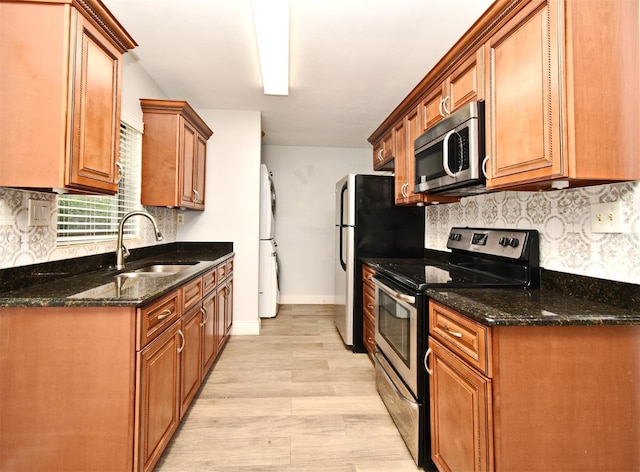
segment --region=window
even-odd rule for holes
[[[120,132],[120,156],[119,161],[122,166],[122,177],[119,183],[118,193],[113,196],[96,196],[62,195],[58,197],[57,239],[59,245],[97,243],[116,239],[119,221],[128,212],[140,208],[141,154],[142,133],[132,126],[121,121]],[[126,238],[134,238],[138,236],[138,219],[133,218],[126,221],[124,234]]]

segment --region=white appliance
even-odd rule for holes
[[[275,228],[276,195],[271,173],[263,163],[260,168],[260,221],[259,266],[259,318],[272,318],[276,316],[279,308],[279,264],[277,252],[277,245],[274,238]]]

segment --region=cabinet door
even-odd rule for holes
[[[145,472],[152,470],[179,424],[180,418],[180,355],[179,350],[183,343],[180,328],[180,321],[168,328],[165,332],[137,354],[137,362],[139,366],[138,393],[138,414],[139,422],[138,426],[139,436],[136,452],[137,462],[141,470]]]
[[[401,204],[405,203],[406,195],[405,191],[407,187],[406,182],[407,177],[406,174],[406,132],[405,121],[403,120],[396,125],[393,130],[395,154],[395,200],[396,204]]]
[[[189,208],[193,207],[195,184],[195,162],[196,148],[197,132],[191,125],[181,118],[183,124],[182,133],[182,140],[180,156],[181,167],[181,205]]]
[[[194,208],[203,210],[205,206],[205,185],[206,171],[205,173],[206,165],[206,140],[198,134],[196,137],[195,163],[194,168],[195,173],[194,180]]]
[[[206,376],[210,369],[214,361],[217,354],[217,339],[215,335],[216,322],[217,318],[217,302],[216,293],[213,292],[203,300],[202,304],[203,314],[204,318],[201,323],[202,333],[202,379]]]
[[[491,408],[491,381],[478,373],[430,337],[429,346],[432,350],[430,388],[431,436],[432,458],[439,470],[480,472],[493,470],[493,439]]]
[[[481,48],[477,52],[462,63],[452,72],[447,81],[446,87],[447,99],[445,105],[447,109],[451,113],[470,102],[479,100],[484,97],[483,82],[483,49]]]
[[[486,137],[490,166],[488,187],[498,188],[503,186],[545,180],[553,176],[559,176],[565,172],[561,153],[558,42],[556,15],[552,10],[557,8],[554,2],[533,0],[489,39],[486,45],[486,56],[488,60],[486,75],[487,92]]]
[[[217,299],[216,303],[217,307],[217,311],[215,335],[216,343],[217,355],[219,355],[224,345],[226,332],[225,319],[227,308],[228,310],[227,297],[228,293],[226,287],[226,281],[218,287],[216,294]]]
[[[77,13],[77,38],[73,90],[73,130],[67,186],[81,188],[98,189],[106,193],[116,193],[119,174],[116,168],[119,152],[120,116],[120,103],[119,92],[121,78],[119,68],[119,52],[90,22]]]
[[[227,305],[225,313],[225,338],[229,337],[233,322],[233,277],[230,277],[227,281],[226,287],[227,295],[226,301]]]
[[[181,396],[180,418],[182,418],[196,394],[200,385],[201,379],[201,326],[202,314],[199,304],[182,317],[182,331],[184,339],[181,351]]]
[[[437,123],[442,120],[445,115],[442,107],[444,98],[443,85],[440,84],[429,92],[428,92],[421,105],[422,113],[422,128],[423,132],[430,128]]]

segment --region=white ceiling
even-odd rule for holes
[[[368,148],[367,138],[494,0],[290,0],[290,87],[288,96],[263,96],[250,0],[102,0],[140,46],[132,51],[142,67],[171,99],[185,99],[196,109],[258,110],[262,112],[263,143],[274,145]]]

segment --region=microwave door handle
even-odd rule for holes
[[[455,174],[450,170],[448,163],[448,153],[449,155],[448,148],[449,140],[452,135],[458,133],[455,129],[450,131],[444,136],[443,141],[443,157],[442,161],[444,172],[452,178],[455,178]]]

